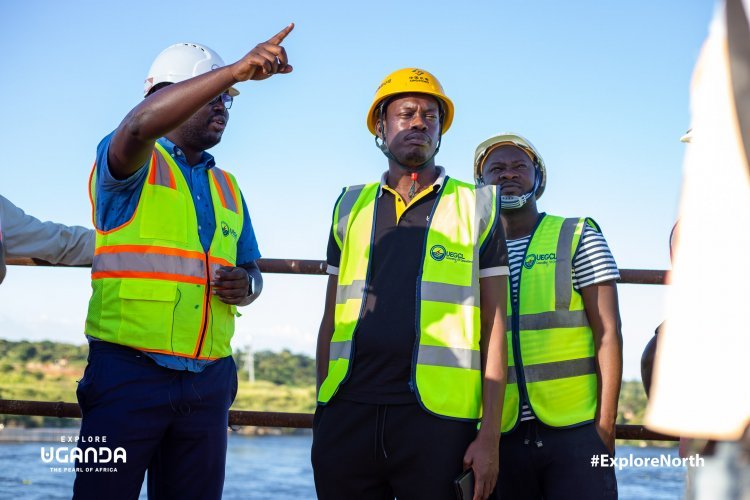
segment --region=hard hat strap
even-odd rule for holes
[[[531,190],[527,193],[521,196],[501,196],[501,209],[510,210],[518,209],[524,206],[528,200],[535,196],[537,190],[541,182],[540,179],[541,175],[537,166],[535,169],[535,181]]]

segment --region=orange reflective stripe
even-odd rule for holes
[[[212,171],[212,178],[214,182],[217,191],[223,207],[227,208],[227,205],[224,193],[224,191],[215,174]]]
[[[211,276],[213,276],[219,268],[223,266],[230,267],[236,267],[236,265],[230,262],[220,258],[214,257],[209,257],[209,267]]]
[[[235,267],[235,264],[232,263],[224,259],[217,257],[213,256],[209,256],[209,262],[213,264],[223,265],[224,266]]]
[[[206,313],[209,309],[210,304],[211,288],[209,287],[204,295],[203,306],[203,320],[201,326],[200,333],[197,340],[192,356],[194,358],[198,358],[204,342],[206,331],[208,324],[208,317]]]
[[[189,357],[177,354],[173,351],[153,349],[147,349],[139,347],[138,346],[138,350],[154,353],[158,353],[171,355],[175,355],[191,359],[214,360],[221,359],[220,357],[198,356]]]
[[[152,152],[152,156],[149,168],[150,168],[148,182],[153,185],[159,185],[173,189],[176,189],[175,181],[171,169],[161,154],[158,154],[156,148]]]
[[[223,207],[236,213],[239,213],[237,199],[228,176],[224,171],[216,167],[211,170],[215,186],[221,200]]]
[[[234,206],[232,209],[234,212],[239,213],[238,209],[239,205],[237,197],[232,184],[227,173],[221,169],[220,171],[226,184],[226,187],[232,199]]]
[[[177,248],[161,247],[145,245],[112,245],[108,246],[100,247],[95,250],[95,255],[126,252],[131,253],[150,253],[164,255],[169,255],[183,257],[187,258],[204,259],[204,253],[197,251],[182,250]]]
[[[119,252],[119,253],[95,255],[92,264],[92,273],[118,271],[123,271],[149,273],[159,273],[192,277],[205,280],[205,265],[204,260],[179,257],[180,256],[142,253]]]
[[[149,173],[148,180],[149,184],[156,184],[156,166],[157,162],[156,155],[156,150],[152,151],[151,159],[149,167]]]
[[[122,271],[100,271],[92,273],[92,280],[111,278],[137,278],[161,280],[171,281],[201,285],[206,285],[206,280],[204,276],[200,278],[175,274],[156,272]]]

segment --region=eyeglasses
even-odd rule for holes
[[[226,109],[231,109],[233,102],[233,96],[227,93],[223,93],[218,96],[209,102],[208,104],[212,106],[219,103],[219,102],[223,102],[223,104]]]

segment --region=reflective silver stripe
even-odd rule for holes
[[[155,171],[155,176],[154,185],[158,185],[170,188],[173,188],[170,167],[159,151],[155,149],[154,153],[156,160],[154,167]]]
[[[577,225],[580,220],[573,218],[566,218],[563,222],[560,230],[556,252],[555,275],[555,301],[557,310],[566,310],[570,307],[572,288],[572,243]]]
[[[333,341],[330,343],[329,354],[329,360],[334,361],[338,359],[350,359],[351,353],[351,341],[339,341],[337,342]]]
[[[507,379],[506,383],[509,384],[517,384],[516,366],[508,366],[507,371]]]
[[[421,282],[421,300],[447,303],[460,305],[477,306],[478,288],[443,283],[427,282]]]
[[[419,347],[417,363],[424,365],[448,367],[477,370],[481,370],[481,357],[480,352],[470,349],[421,345]]]
[[[222,193],[226,208],[236,213],[239,213],[237,205],[232,188],[231,187],[224,172],[216,167],[210,170],[212,175],[216,181],[217,185]]]
[[[336,304],[344,304],[347,300],[356,299],[363,299],[365,280],[355,280],[349,285],[338,285],[336,293]]]
[[[592,374],[596,373],[596,363],[593,357],[584,358],[524,366],[524,376],[527,383],[540,382]]]
[[[475,194],[475,244],[477,248],[477,255],[479,247],[482,243],[480,239],[482,235],[492,221],[493,205],[493,196],[496,186],[483,186],[476,188]]]
[[[210,262],[209,266],[211,278],[213,279],[213,277],[218,270],[222,267],[239,267],[237,266],[233,266],[229,263],[226,263]]]
[[[519,330],[541,330],[557,328],[564,328],[585,327],[589,326],[588,319],[584,310],[578,311],[554,311],[541,313],[520,315]]]
[[[347,229],[348,221],[350,215],[353,207],[365,185],[361,185],[351,186],[346,189],[339,202],[338,219],[336,222],[336,232],[341,242],[343,243]]]
[[[106,253],[94,256],[92,267],[92,272],[120,271],[130,271],[152,273],[164,273],[195,277],[205,278],[205,272],[204,261],[201,259],[151,253],[121,252],[119,253]]]

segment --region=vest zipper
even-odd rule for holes
[[[515,307],[511,295],[512,317],[512,345],[514,356],[514,367],[516,371],[517,383],[521,397],[519,399],[518,418],[520,418],[524,404],[528,406],[532,414],[534,414],[533,406],[531,405],[526,386],[520,342],[520,309],[521,289],[524,265],[529,250],[536,231],[541,223],[546,214],[542,213],[536,223],[529,238],[529,242],[524,252],[519,273],[517,293]]]
[[[412,357],[412,365],[411,376],[409,382],[409,387],[416,397],[421,407],[431,413],[425,406],[421,400],[416,381],[416,370],[418,359],[418,354],[421,335],[421,289],[422,277],[427,250],[426,250],[429,233],[434,218],[434,214],[450,177],[446,176],[442,186],[434,202],[425,231],[425,236],[420,269],[417,277],[416,288],[415,313],[415,340]]]
[[[211,280],[211,274],[208,253],[204,253],[206,268],[206,290],[204,295],[203,312],[203,317],[197,351],[194,357],[199,358],[204,343],[208,320],[208,314],[210,306],[211,286],[210,284]]]

